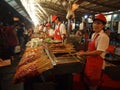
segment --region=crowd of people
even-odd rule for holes
[[[37,27],[39,27],[37,31],[37,33],[41,33],[39,34],[44,33],[46,34],[45,38],[51,38],[56,41],[60,41],[60,42],[64,39],[66,38],[67,33],[65,32],[67,32],[65,24],[61,22],[60,18],[56,15],[53,15],[52,18],[52,22],[50,22],[52,23],[48,22],[44,24],[41,24]]]
[[[24,50],[25,48],[25,44],[30,40],[33,38],[33,34],[37,32],[35,32],[35,28],[31,27],[30,28],[26,28],[26,26],[22,23],[16,23],[12,25],[1,25],[0,28],[0,42],[2,42],[4,43],[0,43],[0,58],[4,59],[9,58],[14,55],[14,51],[15,47],[19,45],[21,48],[21,50]],[[38,27],[38,31],[37,33],[42,34],[40,33],[44,33],[46,34],[46,38],[49,37],[47,38],[52,38],[53,40],[60,41],[60,42],[64,39],[65,39],[67,34],[66,32],[66,28],[65,24],[61,22],[60,18],[56,15],[55,14],[52,18],[52,23],[48,22],[44,24],[39,25]],[[55,26],[53,29],[53,25]]]
[[[31,30],[26,29],[24,25],[25,24],[19,23],[21,24],[16,23],[15,24],[9,25],[1,25],[0,28],[0,43],[1,41],[0,46],[0,58],[4,60],[7,59],[15,59],[13,58],[15,54],[16,54],[15,49],[16,46],[20,46],[20,52],[21,52],[25,49],[25,45],[29,39],[30,36],[29,35],[30,32],[27,32]]]

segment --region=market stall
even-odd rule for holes
[[[24,82],[24,86],[26,90],[26,86],[28,86],[27,89],[31,87],[30,83],[31,84],[36,83],[32,80],[36,78],[43,84],[44,82],[45,86],[49,83],[47,82],[52,82],[54,77],[54,76],[59,75],[70,74],[72,75],[74,73],[81,73],[84,67],[85,59],[82,58],[77,56],[75,53],[76,53],[76,51],[73,44],[71,43],[52,42],[46,42],[43,40],[36,38],[34,38],[26,44],[27,47],[20,61],[16,70],[16,72],[14,76],[14,83],[19,83]],[[40,77],[40,81],[39,79]]]
[[[33,87],[30,85],[37,82],[32,80],[35,80],[37,77],[37,80],[38,82],[40,78],[40,82],[42,85],[43,83],[45,87],[47,87],[46,84],[48,84],[50,82],[54,82],[54,76],[58,75],[71,74],[78,73],[78,74],[83,72],[85,63],[85,59],[84,57],[80,57],[76,55],[76,51],[74,44],[69,42],[65,43],[48,40],[44,40],[37,38],[34,37],[33,39],[26,44],[27,47],[20,61],[16,70],[16,72],[14,78],[14,82],[17,83],[24,82],[24,85],[25,87],[28,86],[27,89]],[[112,64],[112,63],[106,60],[106,66],[104,72],[106,74],[111,78],[114,80],[120,80],[118,76],[119,74],[119,65]],[[114,70],[114,69],[118,70],[116,72],[111,74]],[[106,59],[108,59],[107,56]],[[113,60],[114,56],[112,59]],[[109,59],[111,59],[110,57]],[[55,87],[54,85],[53,87]],[[51,83],[50,84],[51,86]],[[53,83],[52,84],[53,86]]]

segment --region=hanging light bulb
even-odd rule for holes
[[[67,1],[65,0],[62,2],[63,7],[64,5],[64,8],[67,4]]]

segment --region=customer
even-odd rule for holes
[[[32,34],[33,36],[34,31],[32,27],[31,26],[28,30],[28,40],[29,42],[32,38]]]
[[[66,37],[66,29],[65,24],[61,22],[59,17],[55,15],[53,15],[52,18],[52,22],[55,23],[55,27],[54,36],[54,40],[61,41],[65,39]]]
[[[93,21],[93,25],[92,25],[94,33],[93,33],[90,41],[88,47],[88,51],[81,51],[77,53],[77,55],[82,56],[87,56],[86,59],[86,63],[84,71],[85,76],[85,80],[88,85],[90,90],[96,90],[97,86],[99,82],[102,71],[104,64],[104,59],[103,61],[106,51],[107,47],[108,49],[109,43],[109,39],[108,35],[105,34],[103,30],[103,28],[104,28],[107,21],[106,20],[105,16],[102,14],[98,14]]]
[[[13,55],[14,56],[15,55],[14,51],[15,45],[16,47],[19,43],[16,31],[16,24],[9,26],[7,26],[5,30],[6,36],[8,47],[8,55],[12,56],[11,57],[11,59],[14,59]]]
[[[24,50],[25,46],[24,31],[24,25],[20,24],[21,25],[18,25],[16,30],[18,39],[19,40],[19,44],[21,48],[21,50]]]
[[[6,59],[10,58],[8,54],[7,55],[8,49],[8,45],[5,31],[5,26],[0,26],[0,58],[4,60],[5,59]]]

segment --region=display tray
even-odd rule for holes
[[[74,55],[72,55],[67,52],[62,52],[64,53],[54,53],[54,56],[57,57],[72,57]]]
[[[69,63],[80,62],[80,61],[76,56],[69,53],[58,53],[53,55],[56,56],[54,58],[54,62],[55,60],[56,64],[60,64]]]
[[[75,50],[73,45],[71,44],[53,44],[47,47],[49,48],[46,48],[46,51],[49,57],[50,59],[51,57],[51,61],[55,64],[53,65],[60,64],[65,64],[68,63],[66,64],[72,63],[76,63],[81,61],[82,59],[77,57],[75,53],[76,53],[76,50]]]
[[[73,58],[73,59],[68,58],[70,59],[66,58],[63,58],[65,59],[59,59],[55,60],[56,64],[60,64],[71,63],[78,62],[80,61]]]

